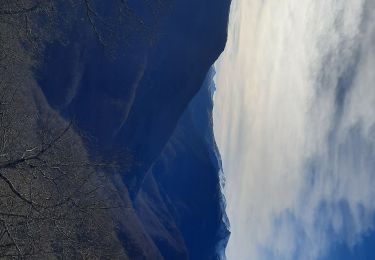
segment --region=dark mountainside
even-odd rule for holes
[[[98,221],[110,223],[97,230],[89,226],[85,235],[76,239],[84,240],[88,237],[102,237],[106,231],[106,241],[113,241],[112,248],[105,249],[115,255],[95,253],[91,258],[129,259],[217,259],[225,246],[229,233],[224,222],[226,218],[219,177],[220,163],[212,131],[212,74],[209,69],[223,50],[225,44],[230,0],[196,0],[128,1],[125,8],[120,10],[122,22],[128,27],[125,35],[116,36],[117,26],[106,21],[119,10],[105,2],[83,0],[83,15],[74,18],[75,13],[67,15],[68,19],[75,19],[74,26],[68,26],[62,40],[49,42],[46,46],[44,59],[35,71],[37,82],[20,96],[28,98],[19,102],[33,111],[37,115],[36,122],[47,112],[58,119],[53,124],[55,128],[60,129],[73,119],[74,125],[69,129],[74,136],[79,135],[83,140],[75,141],[77,148],[72,148],[73,157],[75,152],[90,158],[102,157],[106,163],[117,158],[115,166],[100,168],[95,164],[89,164],[93,169],[106,175],[96,187],[97,179],[85,181],[94,187],[88,194],[96,193],[94,200],[107,199],[97,209],[107,209],[104,214],[86,210],[89,214],[82,217],[97,226]],[[74,258],[85,258],[96,245],[89,245],[85,248],[71,249]],[[14,245],[14,255],[23,253]],[[76,206],[75,200],[70,198],[63,201],[73,201],[71,205]],[[35,130],[30,128],[26,131],[38,131],[39,127],[36,123]],[[22,88],[28,88],[29,83],[25,81]],[[69,182],[64,189],[70,190]],[[63,248],[59,254],[65,256]],[[120,206],[106,207],[111,204]],[[96,221],[89,221],[95,217]]]
[[[214,72],[210,71],[201,89],[189,105],[187,110],[183,114],[175,130],[164,149],[161,155],[150,170],[136,202],[136,208],[142,221],[145,225],[146,230],[151,236],[164,255],[170,255],[171,250],[163,240],[158,240],[159,234],[158,230],[169,227],[168,223],[175,223],[185,243],[191,259],[213,259],[213,252],[218,253],[226,243],[229,234],[225,220],[225,209],[220,187],[219,172],[221,168],[221,161],[216,156],[217,149],[214,140],[212,126],[212,89]],[[147,210],[163,203],[169,213],[161,217],[163,225],[159,225],[150,221]],[[152,203],[154,197],[158,197],[160,192],[160,202]],[[169,259],[179,259],[177,253]],[[223,244],[218,244],[220,240]]]
[[[76,39],[65,46],[59,45],[48,48],[46,64],[42,71],[40,84],[52,106],[75,118],[80,128],[91,133],[97,139],[99,147],[107,152],[122,150],[126,147],[137,159],[139,163],[125,178],[129,191],[133,197],[139,189],[145,174],[160,153],[175,127],[178,120],[192,98],[198,91],[209,69],[225,47],[228,16],[230,2],[226,0],[165,1],[164,5],[153,7],[136,6],[139,10],[157,8],[162,17],[144,14],[145,18],[142,23],[152,20],[146,26],[151,32],[133,33],[117,51],[115,60],[111,60],[106,51],[94,41],[81,37],[82,32],[79,30],[79,36],[72,34]]]

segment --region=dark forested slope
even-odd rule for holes
[[[91,189],[85,192],[94,193],[93,201],[103,201],[103,205],[96,205],[96,211],[85,210],[87,214],[81,218],[94,225],[96,219],[106,224],[99,230],[88,227],[87,236],[76,237],[75,244],[80,244],[92,237],[100,237],[103,231],[116,249],[116,258],[147,259],[206,259],[217,258],[217,247],[220,241],[227,241],[227,232],[223,221],[224,213],[219,181],[220,162],[216,157],[216,148],[212,135],[211,114],[212,105],[211,94],[208,90],[212,77],[204,85],[204,80],[210,68],[225,46],[228,15],[230,0],[104,1],[75,0],[71,3],[45,0],[31,1],[7,3],[0,11],[0,26],[3,14],[15,20],[15,26],[1,30],[18,28],[21,36],[14,40],[21,43],[19,50],[33,50],[31,60],[37,60],[37,65],[27,64],[25,68],[33,83],[33,89],[24,77],[17,78],[26,90],[21,96],[28,98],[19,101],[18,105],[34,113],[36,122],[45,117],[44,110],[53,113],[55,132],[48,135],[51,141],[68,124],[70,134],[79,140],[68,138],[70,144],[63,144],[64,149],[69,148],[72,154],[63,165],[72,164],[75,153],[86,156],[80,160],[80,170],[68,169],[81,179],[89,179]],[[64,210],[75,207],[76,201],[70,198],[72,194],[86,194],[73,188],[74,179],[64,184],[64,189],[69,194],[61,199],[71,202]],[[15,119],[18,123],[20,131],[27,135],[40,131],[42,125],[38,123],[32,128],[26,128],[21,118]],[[74,249],[72,255],[83,257],[84,252],[92,252],[96,245],[88,245],[83,249]],[[23,249],[19,250],[12,244],[13,254],[24,254]],[[33,37],[30,45],[22,38],[28,38],[31,31]],[[188,105],[203,85],[204,87],[194,102]],[[96,173],[86,178],[87,171]],[[60,249],[68,246],[61,241]],[[46,145],[41,140],[40,150]],[[95,253],[92,257],[105,257]],[[56,255],[54,247],[50,256]],[[25,210],[28,202],[23,200]],[[61,173],[57,167],[52,169]]]

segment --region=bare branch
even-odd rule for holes
[[[0,172],[0,179],[2,179],[8,186],[15,195],[22,200],[28,204],[32,205],[35,204],[35,203],[30,200],[26,198],[17,190],[9,179],[2,174]]]

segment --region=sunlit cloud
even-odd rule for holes
[[[375,207],[375,97],[375,0],[362,1],[304,0],[261,1],[233,0],[227,47],[216,65],[216,79],[217,91],[215,95],[214,120],[215,135],[223,160],[223,167],[226,178],[225,193],[228,205],[227,210],[232,232],[227,249],[228,259],[316,259],[323,256],[335,242],[343,241],[350,247],[359,242],[363,234],[373,228]]]

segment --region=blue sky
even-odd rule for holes
[[[350,248],[344,243],[339,243],[332,246],[332,247],[325,257],[321,259],[328,260],[357,260],[362,259],[366,260],[370,260],[375,259],[375,232],[371,232],[368,234],[364,235],[361,242],[360,242],[352,248]]]
[[[226,252],[228,259],[343,259],[343,255],[347,255],[348,259],[364,259],[370,251],[374,241],[375,191],[375,25],[375,0],[342,1],[328,0],[233,0],[232,4],[226,49],[216,64],[214,120],[215,137],[221,154],[226,181],[224,192],[227,202],[227,211],[232,233]]]

